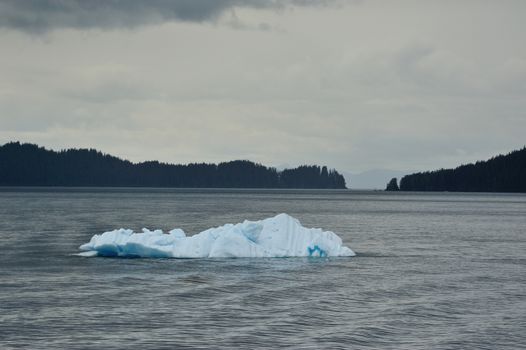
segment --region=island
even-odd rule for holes
[[[69,149],[56,152],[34,144],[15,142],[11,142],[0,146],[0,186],[49,186],[144,187],[229,188],[298,188],[321,189],[346,189],[345,177],[333,169],[329,169],[325,166],[305,165],[280,171],[275,168],[266,166],[246,160],[237,160],[215,164],[206,163],[178,164],[171,164],[154,161],[135,163],[92,149]]]

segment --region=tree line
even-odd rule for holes
[[[282,171],[246,160],[238,160],[216,164],[202,163],[182,164],[171,164],[154,161],[135,163],[112,156],[93,149],[68,149],[57,152],[32,144],[21,144],[17,142],[11,142],[0,146],[0,186],[91,186],[140,187],[180,187],[209,188],[296,188],[345,189],[346,185],[344,177],[333,169],[329,170],[326,166],[306,165]]]
[[[492,158],[486,161],[479,161],[474,164],[463,165],[453,169],[443,169],[429,172],[422,172],[404,176],[400,182],[400,190],[405,191],[450,191],[473,192],[526,192],[526,147],[509,153],[505,155],[500,155]],[[391,189],[395,188],[391,182]]]

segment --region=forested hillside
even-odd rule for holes
[[[400,190],[405,191],[452,191],[475,192],[526,192],[526,147],[519,150],[514,151],[506,155],[500,155],[485,161],[480,161],[473,164],[463,165],[453,169],[444,169],[428,172],[418,173],[405,176],[400,180]]]
[[[100,186],[163,187],[270,188],[346,188],[344,177],[335,170],[329,170],[325,167],[313,166],[303,166],[293,169],[287,169],[280,172],[274,168],[244,160],[238,160],[217,164],[197,163],[185,165],[176,165],[152,161],[135,163],[102,153],[93,149],[71,149],[55,152],[33,144],[21,144],[17,141],[0,146],[0,186]]]

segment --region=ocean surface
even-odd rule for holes
[[[345,191],[251,190],[102,189],[0,188],[0,348],[55,349],[181,349],[280,348],[309,349],[517,349],[526,347],[526,195],[508,194],[396,193]],[[201,259],[147,259],[87,258],[76,256],[79,245],[88,241],[95,234],[121,227],[139,230],[143,227],[167,230],[178,227],[191,234],[214,226],[269,217],[285,211],[307,226],[335,231],[358,256],[350,258]]]

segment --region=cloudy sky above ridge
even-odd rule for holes
[[[0,0],[0,143],[16,140],[35,143],[51,148],[91,147],[134,161],[155,159],[175,163],[248,159],[271,165],[325,164],[346,172],[360,172],[372,169],[421,170],[449,167],[520,148],[526,144],[526,1],[416,1],[216,0],[143,1],[52,1]]]

